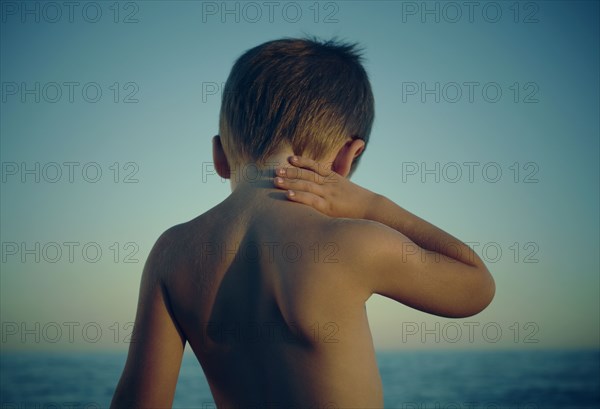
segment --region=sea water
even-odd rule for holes
[[[384,389],[385,408],[404,409],[500,409],[600,408],[600,350],[492,351],[429,351],[378,352],[377,356]],[[0,355],[0,409],[94,409],[108,407],[125,361],[126,353],[43,353],[5,352]],[[201,368],[193,355],[186,352],[180,372],[174,404],[174,408],[196,408],[211,409],[215,406]]]

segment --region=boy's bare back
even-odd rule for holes
[[[166,279],[166,289],[174,317],[202,365],[218,407],[345,408],[382,407],[382,390],[364,304],[367,291],[359,291],[346,260],[344,240],[352,238],[341,234],[340,221],[323,215],[308,207],[287,201],[283,193],[272,188],[247,185],[209,212],[168,232],[168,248],[177,252],[169,257],[177,266]]]

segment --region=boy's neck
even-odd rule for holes
[[[264,161],[264,165],[260,165],[252,162],[234,165],[230,170],[230,180],[232,192],[239,191],[245,191],[249,189],[275,189],[273,182],[275,175],[275,169],[282,167],[292,167],[289,163],[288,158],[294,154],[290,151],[284,151],[279,153],[272,155]]]

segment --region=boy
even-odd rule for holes
[[[185,343],[189,342],[206,376],[218,408],[378,408],[383,406],[382,388],[365,308],[366,301],[374,292],[425,312],[447,317],[465,317],[478,313],[490,303],[495,291],[494,282],[482,260],[462,242],[382,197],[356,185],[348,180],[367,144],[374,116],[374,103],[369,80],[354,45],[308,39],[285,39],[265,43],[246,52],[236,62],[225,85],[220,116],[220,135],[213,138],[213,158],[218,175],[231,180],[232,193],[223,202],[197,218],[167,230],[154,245],[144,268],[134,332],[126,365],[113,399],[112,407],[171,407]]]

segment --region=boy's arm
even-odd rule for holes
[[[288,199],[308,205],[330,216],[365,220],[348,224],[351,229],[360,231],[349,245],[356,247],[347,253],[350,258],[354,254],[369,254],[368,263],[363,267],[370,270],[370,274],[360,274],[362,284],[372,292],[387,296],[412,307],[437,315],[454,317],[474,315],[484,309],[492,300],[495,290],[494,281],[482,260],[464,243],[433,225],[407,211],[383,196],[372,193],[313,161],[300,157],[296,162],[289,162],[297,168],[287,168],[284,173],[278,169],[277,174],[283,181],[275,180],[276,187],[288,189]],[[358,266],[362,264],[360,259],[356,259],[353,264]],[[366,220],[378,222],[374,224]]]
[[[167,266],[166,256],[169,244],[168,233],[164,233],[158,240],[151,251],[143,271],[134,330],[124,371],[118,384],[110,408],[171,408],[185,344],[185,339],[171,314],[162,280],[162,275]]]
[[[469,247],[461,241],[443,230],[411,213],[385,197],[380,195],[375,195],[372,199],[365,213],[365,219],[379,222],[388,226],[404,235],[417,245],[424,250],[428,250],[448,257],[471,266],[483,269],[487,269],[485,265],[478,255]]]

